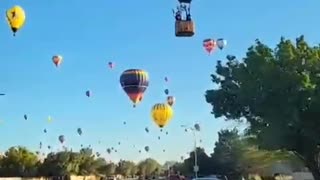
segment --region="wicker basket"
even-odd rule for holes
[[[176,21],[175,24],[175,35],[178,37],[190,37],[194,35],[195,31],[194,25],[193,21],[190,21],[182,20],[180,21]]]

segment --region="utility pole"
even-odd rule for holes
[[[192,131],[194,139],[194,166],[193,168],[195,175],[196,180],[198,177],[198,173],[199,169],[197,155],[197,142],[196,133],[196,129],[192,127],[189,127],[185,125],[181,125],[181,127],[186,128],[188,130]]]

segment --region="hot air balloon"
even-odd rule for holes
[[[127,94],[133,103],[135,108],[136,104],[137,104],[142,101],[143,95],[149,85],[149,77],[147,72],[143,70],[139,69],[128,69],[121,74],[120,79],[120,83],[123,89]]]
[[[48,116],[47,120],[49,123],[52,122],[52,117],[50,116]]]
[[[109,62],[108,64],[109,68],[113,69],[114,67],[114,63],[113,62]]]
[[[200,126],[197,122],[194,126],[194,128],[196,131],[200,131]]]
[[[171,106],[175,103],[175,97],[171,96],[168,96],[167,99],[167,104]]]
[[[86,94],[87,97],[90,97],[91,95],[91,91],[89,90],[87,90],[85,94]]]
[[[61,141],[59,142],[63,144],[65,141],[65,136],[64,135],[60,135],[58,138],[58,140]]]
[[[162,128],[169,123],[169,122],[173,116],[173,112],[172,108],[168,104],[162,103],[156,103],[152,108],[151,112],[151,116],[156,124],[161,128]]]
[[[23,27],[26,18],[25,13],[22,7],[18,6],[14,6],[6,11],[6,18],[10,27],[12,31],[14,36],[19,29]]]
[[[107,150],[108,155],[109,154],[111,153],[111,149],[109,147]]]
[[[209,54],[215,49],[216,45],[216,41],[212,39],[206,39],[204,40],[203,41],[203,46],[205,49]]]
[[[52,60],[56,67],[59,67],[63,60],[63,57],[60,55],[54,55],[52,58]]]
[[[149,130],[146,126],[145,130],[148,134],[149,132]]]
[[[47,133],[47,130],[45,129],[42,131],[45,133]]]
[[[165,89],[164,91],[167,96],[169,93],[169,89]]]
[[[123,124],[126,125],[126,121],[124,121]]]
[[[165,149],[163,149],[163,152],[165,152]]]
[[[77,128],[77,132],[81,137],[82,133],[82,129],[81,128]]]
[[[47,146],[48,149],[52,149],[51,148],[50,144],[49,146]]]
[[[227,41],[225,39],[221,38],[219,38],[218,40],[217,38],[217,43],[216,43],[219,49],[221,50],[227,45]]]
[[[168,135],[168,132],[166,132],[166,135]]]
[[[140,153],[141,153],[141,150],[137,151]]]
[[[43,148],[42,147],[42,142],[40,142],[39,145],[39,149]]]
[[[161,139],[159,135],[158,138],[159,141]]]
[[[25,113],[24,118],[26,121],[28,118],[28,117]]]
[[[146,152],[149,152],[150,149],[149,146],[145,146],[145,148],[144,148]]]
[[[164,78],[165,82],[168,82],[168,77],[166,77]]]
[[[195,27],[194,29],[194,24],[191,18],[190,7],[191,0],[179,0],[180,5],[178,6],[176,12],[174,9],[173,12],[175,15],[175,33],[176,37],[190,37],[194,35]],[[184,19],[183,20],[182,12],[184,12],[186,18]]]
[[[121,142],[118,142],[118,145],[121,145]]]

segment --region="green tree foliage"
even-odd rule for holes
[[[136,175],[153,176],[166,175],[170,172],[165,172],[170,167],[186,175],[193,175],[194,153],[190,152],[190,157],[179,163],[169,162],[162,167],[156,160],[149,158],[142,161],[137,165],[130,161],[121,160],[118,164],[111,163],[107,163],[104,158],[94,156],[92,150],[88,148],[81,149],[78,153],[66,150],[60,152],[50,153],[41,161],[36,154],[23,147],[11,147],[0,159],[0,176],[5,177],[22,176],[26,177],[43,176],[55,176],[78,175],[91,175],[108,176],[118,174],[128,177],[132,177]],[[239,173],[238,165],[240,164],[244,167],[253,166],[260,170],[264,167],[260,162],[268,162],[275,161],[280,159],[280,155],[275,155],[267,151],[261,151],[251,144],[253,142],[242,138],[237,133],[237,131],[228,131],[224,130],[219,133],[219,139],[216,145],[215,152],[209,157],[202,148],[197,148],[197,158],[199,167],[199,175],[222,174],[231,175]],[[269,156],[274,158],[265,158],[265,156]]]
[[[112,176],[110,175],[120,174],[126,177],[130,177],[137,175],[139,171],[143,172],[146,175],[156,175],[160,173],[162,169],[160,164],[155,160],[150,158],[142,161],[137,166],[134,162],[121,160],[118,164],[111,163],[107,163],[105,159],[100,157],[97,158],[93,153],[92,149],[88,148],[83,148],[78,152],[74,152],[66,150],[54,153],[54,152],[49,153],[46,158],[42,160],[34,153],[23,147],[12,147],[5,152],[4,155],[0,157],[0,177],[19,177],[54,176],[83,175]]]
[[[127,161],[121,160],[118,164],[116,171],[119,174],[123,175],[125,177],[132,176],[136,174],[137,172],[137,171],[135,163],[131,162],[132,161]]]
[[[139,170],[139,174],[147,176],[155,175],[160,174],[160,170],[162,169],[161,165],[155,160],[150,158],[145,159],[147,160],[142,161],[138,164]]]
[[[12,147],[6,151],[0,162],[0,176],[4,177],[17,176],[23,176],[21,177],[28,176],[32,176],[36,175],[40,162],[39,162],[36,154],[29,151],[26,148],[22,147]]]
[[[250,124],[248,130],[248,134],[252,134],[256,136],[261,148],[274,150],[283,149],[295,152],[303,159],[316,178],[320,178],[318,163],[317,158],[319,152],[320,126],[319,116],[320,112],[320,46],[311,47],[302,36],[297,38],[295,43],[282,37],[274,50],[257,40],[255,44],[249,48],[245,56],[241,62],[237,60],[234,56],[228,56],[226,64],[224,64],[219,60],[216,67],[216,71],[212,76],[212,80],[219,88],[206,91],[206,101],[213,106],[212,113],[217,117],[225,117],[229,120],[239,120],[245,118]]]
[[[241,176],[250,173],[263,173],[269,168],[277,162],[286,162],[296,164],[301,166],[301,162],[297,160],[296,156],[285,151],[276,151],[260,150],[257,146],[255,137],[244,137],[239,135],[237,129],[231,130],[221,130],[218,134],[218,140],[215,144],[214,152],[209,156],[205,153],[203,149],[197,147],[197,153],[199,169],[199,175],[213,175],[211,174],[226,175],[230,179],[236,180],[241,178]],[[194,158],[194,154],[192,151],[189,158],[184,160],[185,161],[181,163],[177,163],[172,167],[177,171],[179,171],[186,175],[193,175]]]

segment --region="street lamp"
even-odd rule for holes
[[[181,125],[181,127],[185,128],[187,130],[191,130],[193,134],[194,140],[194,171],[196,180],[198,178],[198,174],[199,168],[197,160],[197,143],[196,132],[197,130],[193,127],[189,127],[185,125]]]

